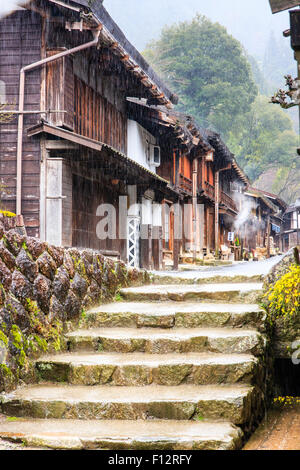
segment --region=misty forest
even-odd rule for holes
[[[194,116],[201,127],[214,129],[220,134],[256,187],[277,194],[290,204],[300,196],[300,163],[296,150],[298,143],[298,113],[295,109],[283,110],[269,102],[276,89],[283,88],[285,74],[296,75],[296,66],[290,47],[289,39],[283,38],[284,18],[279,26],[272,24],[272,29],[264,28],[264,22],[270,15],[268,4],[262,5],[261,0],[251,1],[251,7],[241,6],[244,2],[232,0],[212,2],[209,7],[205,1],[187,0],[184,12],[180,1],[151,2],[151,6],[137,0],[129,0],[125,12],[121,0],[106,0],[106,8],[118,18],[122,27],[133,41],[135,45],[143,48],[146,59],[180,97],[178,109]],[[140,21],[131,22],[132,15],[140,17]],[[234,31],[241,42],[231,35],[229,29]],[[182,17],[190,19],[181,21]]]

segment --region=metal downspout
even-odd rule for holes
[[[35,62],[24,67],[20,70],[19,105],[17,147],[17,177],[16,200],[16,211],[17,215],[21,215],[22,205],[22,157],[23,139],[24,109],[25,76],[26,72],[37,68],[66,56],[97,45],[98,43],[100,33],[100,29],[93,32],[94,40],[68,50],[59,53],[53,56]]]

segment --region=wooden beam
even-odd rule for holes
[[[80,146],[71,142],[64,140],[46,140],[45,143],[45,148],[48,150],[63,150],[78,149],[81,147]]]

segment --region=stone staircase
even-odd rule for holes
[[[24,443],[25,445],[59,449],[151,449],[155,450],[228,449],[240,449],[245,435],[251,431],[264,411],[264,356],[266,345],[264,330],[264,313],[256,304],[263,284],[253,282],[232,284],[172,285],[153,285],[121,290],[122,301],[100,307],[88,312],[83,328],[68,334],[69,352],[43,357],[36,361],[38,384],[22,387],[5,397],[2,404],[2,413],[19,419],[0,420],[0,438]]]

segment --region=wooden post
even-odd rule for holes
[[[298,74],[297,75],[299,81],[300,77],[300,51],[296,50],[298,51],[295,51],[295,59],[297,62],[297,70]],[[299,127],[300,125],[300,106],[298,106],[299,110]],[[299,128],[299,135],[300,133],[300,126]]]
[[[179,185],[179,169],[180,155],[180,151],[181,150],[177,149],[175,151],[175,189],[178,189]]]
[[[206,235],[207,245],[206,250],[207,248],[207,254],[209,254],[210,250],[210,214],[209,207],[207,204],[206,211]]]
[[[199,215],[199,221],[200,239],[200,257],[203,258],[204,239],[205,218],[204,215],[204,204],[202,204],[198,207]]]
[[[178,270],[179,262],[179,250],[180,244],[179,240],[175,240],[174,238],[174,247],[173,254],[174,252],[173,259],[173,270]]]
[[[219,185],[219,171],[216,171],[215,176],[215,256],[218,257],[219,251],[219,194],[220,190]]]
[[[152,251],[153,255],[153,261],[154,269],[156,270],[160,270],[162,266],[162,227],[156,226],[154,226],[153,229]]]
[[[152,268],[152,226],[150,225],[142,225],[141,228],[141,236],[140,243],[141,257],[140,255],[141,263],[141,268],[146,269],[148,270]]]
[[[194,262],[196,262],[197,254],[197,221],[198,217],[197,210],[197,187],[198,165],[198,160],[197,158],[193,160],[193,167],[192,184],[193,206],[193,258]]]
[[[268,215],[267,222],[267,248],[266,246],[267,250],[267,258],[270,258],[270,215]]]
[[[174,205],[174,239],[173,244],[174,242],[173,257],[173,268],[174,270],[178,270],[179,263],[180,247],[180,228],[182,224],[182,220],[180,220],[182,216],[181,209],[180,211],[179,203],[178,203]]]

